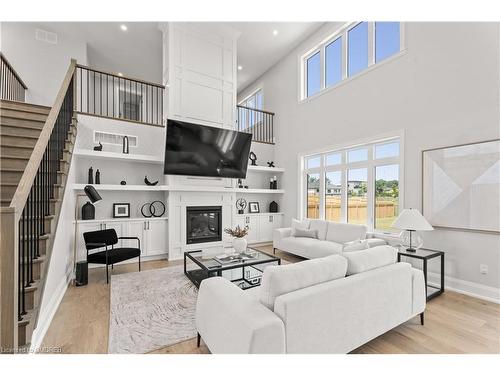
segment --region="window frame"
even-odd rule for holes
[[[400,47],[398,52],[378,62],[375,62],[375,50],[376,46],[375,35],[375,23],[385,21],[357,21],[355,22],[348,22],[329,35],[304,53],[299,55],[299,99],[299,103],[306,102],[344,84],[365,74],[375,68],[383,65],[405,54],[406,50],[405,23],[400,21]],[[348,32],[362,22],[367,22],[368,26],[368,64],[366,68],[349,77],[348,74]],[[326,47],[339,38],[342,40],[342,76],[340,81],[327,87],[326,85]],[[320,91],[310,96],[307,96],[307,59],[320,51]]]
[[[340,171],[341,173],[341,217],[340,222],[347,223],[347,219],[348,191],[347,187],[348,177],[348,170],[353,169],[367,168],[367,221],[365,224],[370,232],[379,233],[393,237],[395,233],[377,229],[375,228],[376,220],[375,216],[376,212],[375,207],[376,202],[375,189],[376,168],[381,166],[398,164],[399,168],[398,172],[399,182],[399,210],[401,211],[404,206],[404,131],[399,131],[390,136],[343,146],[329,148],[299,155],[299,186],[300,190],[298,206],[299,210],[299,217],[302,219],[307,219],[307,174],[318,173],[320,177],[319,201],[320,205],[319,209],[320,215],[319,219],[325,220],[326,214],[326,207],[325,203],[326,199],[325,191],[326,173]],[[375,159],[375,146],[388,143],[393,143],[399,141],[399,155],[395,157],[390,157]],[[347,157],[350,150],[360,149],[361,148],[368,148],[368,160],[349,163]],[[341,152],[341,163],[327,166],[326,163],[326,158],[329,154]],[[315,156],[320,156],[320,166],[313,168],[307,168],[307,159]]]

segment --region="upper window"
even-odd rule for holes
[[[352,77],[362,72],[371,66],[398,53],[401,49],[401,24],[397,22],[356,22],[349,24],[313,48],[302,57],[301,99],[311,97],[325,89],[336,85],[344,80]]]
[[[254,93],[247,97],[239,103],[240,106],[257,109],[262,110],[263,108],[263,100],[262,89],[258,89],[258,90],[254,92]]]

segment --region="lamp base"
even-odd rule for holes
[[[407,247],[407,251],[413,252],[420,248],[423,244],[423,240],[419,234],[412,230],[406,230],[401,233],[400,238],[402,244],[406,249]]]
[[[409,247],[410,248],[405,248],[405,251],[410,252],[416,252],[417,249]]]

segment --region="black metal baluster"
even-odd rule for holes
[[[26,275],[26,217],[26,206],[22,212],[22,216],[21,220],[22,226],[22,233],[21,237],[22,241],[22,254],[20,260],[20,272],[22,275],[21,291],[22,293],[21,315],[25,315],[26,313],[25,299]]]

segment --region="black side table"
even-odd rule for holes
[[[409,251],[405,248],[400,247],[398,253],[398,262],[400,262],[402,256],[407,257],[418,259],[422,260],[423,264],[423,270],[426,289],[427,301],[443,293],[444,291],[444,252],[442,251],[421,248],[414,251]],[[428,271],[428,260],[436,257],[440,257],[441,275],[440,281],[441,281],[439,288],[428,284],[427,269]]]

